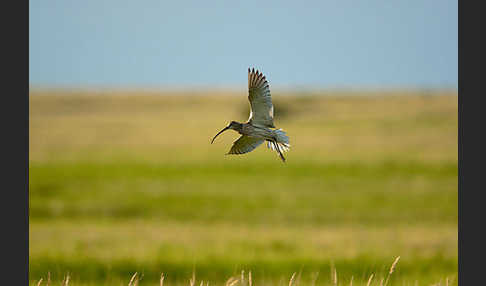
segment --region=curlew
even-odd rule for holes
[[[276,151],[283,162],[286,162],[283,153],[289,150],[290,146],[288,137],[282,129],[276,129],[273,122],[274,112],[269,86],[265,76],[257,70],[248,68],[248,84],[249,94],[248,98],[250,103],[250,115],[248,121],[244,123],[240,123],[232,120],[227,126],[215,135],[211,142],[211,145],[219,134],[231,129],[236,131],[241,135],[233,144],[230,150],[227,154],[244,154],[250,152],[267,140],[267,147]]]

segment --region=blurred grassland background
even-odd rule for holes
[[[185,92],[31,90],[30,94],[29,197],[29,273],[31,284],[50,272],[53,280],[60,280],[69,271],[71,278],[70,285],[126,285],[133,272],[143,273],[142,285],[156,285],[162,271],[169,285],[187,284],[194,269],[197,279],[217,284],[242,271],[252,270],[255,285],[286,285],[291,274],[301,271],[300,284],[309,283],[315,273],[320,272],[317,285],[329,285],[331,265],[336,267],[340,285],[348,285],[352,275],[356,286],[365,282],[371,273],[383,277],[396,256],[401,256],[390,285],[428,285],[448,280],[457,285],[457,90],[359,92],[333,91],[300,92],[271,91],[275,108],[275,125],[288,133],[292,147],[285,165],[264,144],[249,154],[238,156],[225,156],[238,134],[227,131],[211,145],[210,139],[231,120],[246,121],[249,109],[246,92],[223,91]]]

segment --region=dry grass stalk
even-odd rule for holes
[[[389,274],[392,274],[400,258],[400,256],[398,256],[393,263],[390,269]]]
[[[248,279],[249,286],[252,286],[252,278],[251,271],[250,270],[248,274],[248,278],[249,280]]]
[[[368,286],[372,285],[371,284],[371,282],[373,278],[374,274],[371,274],[371,275],[368,280],[367,285]]]
[[[454,278],[453,276],[450,280],[448,279],[450,278],[446,277],[446,286],[448,286],[450,283],[452,286],[454,279]]]
[[[295,284],[298,285],[300,285],[302,270],[302,269],[300,270],[299,271],[295,280]]]
[[[333,285],[337,285],[337,272],[336,268],[333,268],[332,279]]]
[[[68,286],[70,277],[68,272],[65,277],[63,279],[61,285],[64,286]]]
[[[241,276],[240,281],[243,286],[244,284],[244,278],[245,280],[244,275],[244,270],[241,271]]]
[[[313,279],[312,280],[311,286],[315,286],[316,284],[317,278],[318,280],[319,272],[316,272],[314,275]]]
[[[129,282],[128,286],[135,286],[139,283],[137,282],[134,281],[139,281],[138,280],[138,279],[136,280],[137,274],[139,273],[135,272],[132,276]],[[137,284],[132,284],[135,282]]]
[[[43,278],[41,278],[36,285],[39,286],[40,286],[42,281],[43,281]]]
[[[50,271],[48,271],[47,282],[47,286],[49,286],[50,282],[51,282],[50,275]]]
[[[160,284],[160,286],[163,286],[164,278],[165,278],[163,273],[161,273]]]
[[[292,286],[295,278],[296,273],[294,272],[290,279],[289,284],[289,286]]]
[[[231,277],[226,281],[225,285],[228,286],[234,286],[239,280],[239,279],[232,277]]]
[[[350,282],[350,286],[354,285],[353,284],[353,280],[354,276],[351,276]]]
[[[195,270],[193,270],[193,273],[191,278],[189,282],[190,282],[190,286],[194,286],[195,284]]]
[[[234,278],[232,277],[231,277],[225,282],[225,286],[228,286],[232,281],[233,283]]]
[[[387,285],[391,274],[393,273],[400,258],[400,256],[398,256],[392,264],[391,266],[385,282],[384,285],[385,286]]]

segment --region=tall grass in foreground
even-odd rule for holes
[[[369,286],[374,285],[385,286],[389,285],[391,276],[396,269],[400,256],[397,256],[386,275],[378,279],[375,275],[375,273],[371,273],[368,278],[358,282],[355,285],[354,275],[347,279],[338,280],[338,274],[337,269],[333,266],[331,266],[331,278],[329,282],[321,282],[325,285],[330,285],[334,286],[343,285],[347,285],[351,286],[356,285],[364,285]],[[250,270],[246,275],[245,270],[241,270],[241,274],[229,277],[224,284],[224,286],[236,286],[237,284],[241,286],[251,286],[255,285],[252,278],[252,273]],[[189,280],[189,286],[208,286],[213,283],[202,280],[197,282],[195,271],[193,271],[192,276]],[[143,279],[143,275],[136,272],[131,276],[127,286],[138,286]],[[295,286],[301,284],[301,273],[294,272],[289,279],[288,286]],[[45,285],[47,286],[51,285],[50,271],[47,275],[46,285],[42,283],[45,281],[41,278],[33,284],[37,286]],[[443,283],[442,279],[431,286],[452,285],[453,279],[446,277]],[[70,277],[69,273],[67,273],[61,282],[61,286],[69,286]],[[311,281],[310,286],[314,286],[318,285],[317,281],[319,276],[319,272],[315,272]],[[165,278],[165,274],[161,273],[159,284],[160,286],[164,286]],[[410,285],[408,282],[402,281],[403,285]],[[411,285],[419,285],[417,280]],[[279,282],[278,285],[280,285],[282,281]]]

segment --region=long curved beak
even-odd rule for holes
[[[224,132],[225,131],[231,128],[228,127],[226,127],[223,129],[215,135],[211,142],[211,145],[213,143],[217,136]]]

